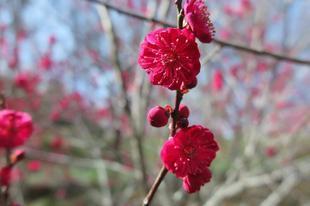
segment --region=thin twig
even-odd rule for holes
[[[112,20],[108,12],[108,6],[103,5],[99,11],[99,12],[101,19],[102,25],[105,29],[107,32],[107,34],[111,43],[111,57],[114,65],[116,69],[117,75],[119,82],[121,85],[121,90],[124,103],[123,107],[124,111],[128,116],[131,120],[130,122],[131,126],[132,127],[134,132],[134,136],[136,140],[137,147],[140,166],[140,167],[142,174],[142,179],[141,183],[144,188],[145,192],[147,192],[149,188],[148,189],[147,181],[148,177],[147,176],[147,170],[145,161],[144,156],[142,137],[142,136],[137,130],[135,127],[134,122],[133,114],[131,108],[131,106],[125,83],[125,81],[122,75],[122,67],[119,55],[119,50],[117,42],[117,37],[114,28]]]
[[[269,185],[274,184],[286,178],[290,175],[297,173],[299,178],[306,178],[309,174],[310,168],[309,159],[305,159],[307,160],[302,160],[293,165],[290,165],[280,169],[264,174],[256,176],[245,177],[238,180],[232,183],[228,184],[224,184],[217,189],[211,196],[211,197],[203,206],[212,206],[221,205],[221,202],[228,198],[233,197],[243,192],[244,190],[252,188],[257,188],[265,185]]]
[[[163,166],[160,171],[155,180],[149,192],[145,198],[143,202],[142,206],[149,206],[154,196],[157,191],[159,186],[163,180],[166,175],[168,171],[164,166]],[[172,118],[172,122],[171,124],[172,126],[170,132],[170,136],[174,136],[176,132],[176,123],[177,123],[179,107],[183,97],[183,95],[181,92],[177,91],[176,93],[175,106],[173,113],[171,114]]]
[[[98,168],[98,162],[102,161],[103,162],[104,162],[107,167],[107,169],[112,171],[121,173],[124,175],[139,177],[141,176],[141,172],[137,170],[123,165],[117,162],[103,159],[85,158],[75,157],[63,154],[38,150],[31,148],[25,147],[27,148],[24,148],[27,155],[26,156],[27,159],[39,160],[45,162],[55,164],[64,165],[68,165],[72,167],[75,167],[91,169],[91,168],[96,169]]]
[[[293,57],[286,56],[282,54],[279,54],[263,50],[255,49],[234,43],[229,42],[225,41],[216,38],[212,41],[220,46],[239,50],[245,52],[251,53],[260,56],[268,56],[275,59],[294,63],[299,64],[308,65],[309,67],[310,63],[310,60],[306,60]],[[155,18],[145,16],[132,11],[127,9],[120,8],[111,4],[106,1],[102,0],[84,0],[106,6],[107,8],[122,14],[144,21],[152,22],[153,23],[160,24],[166,27],[175,27],[175,25]]]
[[[280,204],[280,203],[291,191],[302,179],[300,178],[298,178],[297,174],[293,173],[284,179],[282,183],[277,187],[277,189],[272,192],[260,205],[261,206],[275,206]]]
[[[142,206],[149,206],[151,202],[161,183],[169,171],[163,166],[160,171],[155,180],[150,190],[144,200]],[[179,109],[179,107],[183,97],[183,93],[179,92],[181,91],[176,91],[175,103],[175,107],[171,115],[172,119],[172,123],[171,124],[172,126],[170,130],[170,137],[174,136],[176,132],[177,128],[177,124]],[[178,23],[178,28],[182,29],[183,27],[183,21],[184,15],[182,9],[182,0],[176,0],[175,3],[177,7],[178,13],[177,21]]]

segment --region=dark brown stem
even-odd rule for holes
[[[182,7],[182,0],[175,0],[175,3],[177,7],[178,13],[181,13]]]
[[[159,186],[165,177],[168,171],[164,166],[163,166],[160,171],[153,184],[149,192],[145,198],[143,202],[142,206],[149,206]]]
[[[176,132],[176,126],[178,118],[178,115],[179,107],[183,97],[183,94],[179,91],[177,91],[176,96],[175,102],[175,106],[174,110],[172,114],[172,128],[170,132],[170,136],[174,136]]]
[[[158,188],[168,172],[168,170],[163,166],[160,171],[155,180],[150,190],[144,200],[142,206],[148,206],[150,205],[153,198],[158,189]],[[171,122],[172,127],[170,129],[170,137],[174,136],[176,132],[177,128],[178,113],[180,104],[182,100],[183,96],[182,92],[178,91],[176,92],[175,103],[175,107],[171,115],[172,119],[172,124]],[[182,6],[182,0],[176,0],[175,3],[177,7],[178,13],[178,20],[177,18],[178,24],[178,28],[181,29],[183,28],[183,20],[184,16]]]
[[[178,13],[177,20],[177,27],[181,29],[183,28],[184,10],[183,12],[182,5],[182,0],[175,0],[175,5],[176,3]]]
[[[168,171],[164,166],[163,166],[160,171],[155,180],[150,190],[144,200],[142,206],[149,206],[154,196],[157,191],[159,186],[165,177]],[[175,102],[175,106],[174,110],[171,115],[172,117],[172,126],[170,132],[170,136],[174,136],[176,132],[177,128],[177,124],[179,107],[183,97],[183,94],[179,91],[177,91],[176,94]]]
[[[6,163],[7,165],[11,165],[10,157],[11,155],[11,149],[6,149]]]

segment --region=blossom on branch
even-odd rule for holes
[[[195,41],[195,37],[191,31],[187,29],[165,28],[167,29],[159,29],[149,33],[141,44],[139,56],[139,65],[148,73],[150,81],[154,85],[161,85],[170,89],[171,90],[181,90],[190,88],[197,80],[196,77],[200,71],[200,61],[199,63],[200,53],[197,44]]]
[[[184,8],[184,12],[185,18],[189,26],[195,35],[201,42],[206,43],[210,43],[212,40],[215,32],[214,27],[210,19],[210,15],[208,9],[203,0],[187,0],[185,3]]]
[[[210,130],[199,125],[194,125],[187,128],[182,129],[174,136],[165,142],[162,148],[161,153],[161,158],[166,168],[180,178],[183,178],[189,175],[199,175],[205,172],[208,168],[215,157],[216,153],[219,149],[217,142],[214,139],[214,135]]]
[[[29,138],[33,131],[33,125],[31,116],[28,114],[23,112],[19,112],[12,110],[5,109],[5,110],[0,111],[0,147],[9,148],[13,148],[24,144],[27,139]]]

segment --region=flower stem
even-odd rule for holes
[[[143,202],[142,206],[148,206],[150,205],[153,198],[158,189],[158,188],[168,172],[168,170],[163,166],[157,176],[151,188],[145,198]],[[174,136],[176,132],[177,128],[177,124],[179,108],[181,102],[183,97],[183,93],[179,91],[176,91],[175,103],[175,107],[171,115],[172,119],[172,126],[170,130],[170,137]],[[177,7],[178,13],[177,20],[178,24],[178,28],[181,29],[183,28],[183,23],[184,15],[182,7],[182,0],[175,0],[175,3]]]
[[[177,7],[178,14],[177,19],[177,24],[179,29],[182,29],[183,27],[184,12],[182,8],[182,0],[176,0],[175,3]]]
[[[168,171],[168,170],[163,166],[160,171],[155,180],[152,186],[144,200],[142,206],[149,206],[154,196],[157,191],[159,186],[165,177]],[[177,123],[179,107],[183,97],[183,94],[179,91],[177,91],[176,94],[175,102],[175,106],[174,110],[171,115],[172,117],[172,126],[170,132],[170,136],[174,136],[176,132],[177,128]]]

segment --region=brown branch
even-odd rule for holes
[[[144,200],[142,206],[149,206],[151,202],[161,183],[169,171],[163,166],[160,171],[155,180],[150,190]],[[171,124],[172,126],[170,130],[170,137],[174,136],[176,132],[177,128],[177,124],[178,118],[179,107],[183,97],[183,93],[179,92],[181,91],[176,91],[175,103],[175,107],[171,115],[172,119],[172,123]],[[175,2],[178,12],[177,23],[178,21],[178,28],[183,28],[183,20],[184,16],[182,8],[182,0],[175,0]]]
[[[48,163],[61,165],[80,168],[91,169],[97,169],[98,167],[98,162],[104,162],[108,169],[114,172],[122,173],[124,175],[138,177],[142,176],[140,171],[123,165],[117,162],[103,159],[88,158],[84,158],[71,156],[64,154],[51,152],[47,151],[39,150],[27,147],[25,149],[24,147],[26,154],[26,158],[30,160],[39,160]]]
[[[119,82],[121,85],[121,89],[122,95],[124,99],[123,107],[124,111],[128,116],[131,120],[130,122],[131,126],[133,129],[135,138],[137,143],[138,155],[140,164],[140,168],[142,173],[142,179],[141,184],[144,188],[145,192],[147,192],[149,188],[148,189],[147,181],[148,177],[147,176],[147,168],[146,163],[144,157],[143,144],[142,139],[142,135],[138,132],[136,128],[135,128],[133,115],[125,83],[125,81],[122,75],[122,67],[119,55],[119,50],[118,45],[117,38],[112,20],[108,12],[108,6],[104,5],[103,6],[99,12],[101,19],[102,25],[105,29],[107,32],[108,37],[111,43],[111,56],[113,64],[116,69],[117,75]]]
[[[163,180],[166,175],[168,171],[164,166],[163,166],[160,171],[155,180],[150,190],[144,200],[142,206],[149,206],[154,196],[157,191],[159,186]],[[179,107],[183,97],[183,95],[181,92],[177,91],[176,93],[175,106],[174,110],[171,115],[172,117],[172,121],[171,125],[172,125],[170,132],[170,136],[174,136],[176,132],[177,126],[176,128],[176,123],[177,123]]]
[[[286,56],[282,54],[279,54],[270,52],[263,50],[255,49],[241,45],[234,43],[232,43],[215,38],[212,42],[221,46],[234,49],[250,53],[261,56],[267,56],[273,58],[277,60],[285,61],[295,63],[297,64],[310,65],[310,60],[306,60],[293,57]],[[147,17],[141,14],[139,14],[127,9],[120,8],[104,0],[84,0],[106,6],[107,8],[117,12],[143,21],[146,21],[154,23],[159,24],[166,27],[175,27],[176,25],[154,18]]]
[[[310,169],[309,159],[304,160],[300,160],[292,165],[289,165],[283,168],[275,170],[271,172],[255,176],[244,177],[232,183],[228,184],[223,184],[211,195],[209,200],[203,206],[214,206],[221,205],[221,202],[226,199],[235,197],[236,196],[244,191],[252,188],[256,188],[261,187],[267,185],[271,185],[288,178],[291,175],[297,175],[302,180],[308,177]]]

